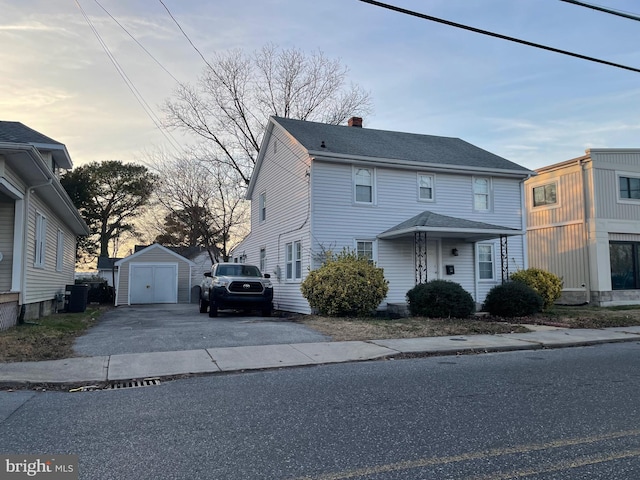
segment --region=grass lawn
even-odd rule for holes
[[[89,307],[84,313],[63,313],[55,314],[30,322],[25,323],[0,332],[0,362],[13,362],[50,360],[73,357],[74,353],[72,349],[75,338],[84,333],[87,328],[93,324],[105,307]]]

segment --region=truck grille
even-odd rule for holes
[[[263,290],[263,286],[261,282],[249,281],[234,281],[229,285],[228,290],[235,293],[261,293]]]

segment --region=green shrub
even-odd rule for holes
[[[483,308],[484,310],[495,316],[506,317],[519,317],[531,315],[541,311],[543,307],[543,298],[529,286],[521,282],[511,281],[494,287],[488,292]]]
[[[408,303],[411,314],[415,316],[424,316],[434,318],[465,318],[471,315],[475,309],[475,303],[471,295],[457,283],[451,281],[439,280],[433,280],[426,283],[417,285],[407,292]]]
[[[383,269],[377,267],[367,259],[359,258],[355,252],[345,250],[337,256],[329,255],[324,265],[318,269],[310,272],[307,277],[301,285],[301,292],[312,308],[318,309],[321,314],[332,316],[361,316],[371,314],[385,297],[388,291],[388,283],[383,274]]]
[[[511,275],[511,280],[523,283],[529,286],[543,298],[544,304],[544,310],[550,308],[561,295],[563,286],[563,282],[561,278],[552,273],[536,268],[531,268],[524,270],[520,270]]]

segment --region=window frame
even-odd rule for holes
[[[472,176],[472,204],[474,212],[492,212],[492,181],[491,177],[485,176]],[[485,194],[484,192],[478,193],[476,190],[476,182],[479,180],[486,180],[487,184],[487,191]],[[486,208],[477,208],[476,197],[480,195],[486,196]]]
[[[375,240],[367,239],[355,239],[354,242],[356,255],[359,257],[361,256],[360,252],[360,248],[359,248],[361,244],[370,244],[371,249],[370,247],[371,257],[367,259],[374,264],[376,261],[377,252],[376,248],[376,244]]]
[[[476,243],[476,258],[477,280],[480,282],[494,282],[496,279],[496,272],[495,243]],[[489,263],[491,266],[491,278],[483,278],[482,275],[481,263]],[[491,257],[489,262],[481,260],[481,249],[489,247],[489,253]]]
[[[293,282],[300,281],[302,277],[302,243],[301,240],[285,243],[285,280],[288,282]]]
[[[57,234],[56,257],[56,272],[62,272],[64,265],[64,232],[59,228]]]
[[[376,204],[376,169],[372,167],[360,166],[354,165],[352,172],[353,200],[356,205],[367,205],[371,206]],[[363,187],[370,187],[370,201],[364,201],[358,200],[358,186]],[[365,170],[370,172],[370,181],[371,185],[367,185],[358,183],[358,172],[361,170]]]
[[[531,192],[532,208],[540,209],[551,208],[559,208],[558,182],[553,180],[552,182],[548,182],[536,184],[531,186]],[[536,190],[541,188],[545,189],[544,190],[544,203],[536,204],[536,198],[535,194]],[[555,199],[552,203],[547,200],[547,187],[551,187],[552,185],[556,191],[554,191]]]
[[[628,172],[616,171],[616,183],[617,199],[618,203],[636,204],[640,203],[640,198],[624,197],[622,196],[622,192],[620,187],[620,183],[621,179],[634,180],[640,181],[640,172]],[[629,191],[631,194],[631,187],[629,184]]]
[[[419,202],[435,202],[435,174],[419,172],[417,174],[417,196]],[[421,183],[422,177],[430,178],[431,184],[430,188],[431,192],[430,198],[423,198],[421,194],[422,192],[422,188]]]
[[[267,267],[265,266],[267,265],[266,260],[266,247],[262,247],[260,248],[259,257],[260,260],[259,265],[260,269],[263,274],[265,273]]]
[[[259,194],[259,222],[262,223],[266,222],[266,208],[267,210],[266,201],[266,191]]]
[[[47,219],[45,215],[39,211],[36,211],[35,217],[34,246],[34,268],[44,268],[46,259],[46,246],[47,224]]]

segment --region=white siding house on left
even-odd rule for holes
[[[59,181],[60,172],[72,168],[72,161],[64,145],[18,122],[0,121],[0,329],[16,324],[19,318],[26,320],[47,315],[61,307],[66,285],[74,283],[76,237],[91,233]]]
[[[311,309],[301,294],[300,285],[309,271],[318,268],[326,251],[338,252],[347,247],[368,258],[383,268],[390,292],[378,308],[385,309],[392,304],[405,304],[407,291],[417,284],[434,279],[444,279],[458,282],[472,295],[479,307],[491,288],[509,277],[509,273],[527,266],[526,250],[523,184],[534,172],[459,139],[362,128],[361,119],[353,118],[348,127],[272,117],[268,124],[247,195],[251,202],[251,232],[232,252],[233,259],[259,265],[264,273],[270,273],[274,284],[274,307],[283,310],[310,314]]]

